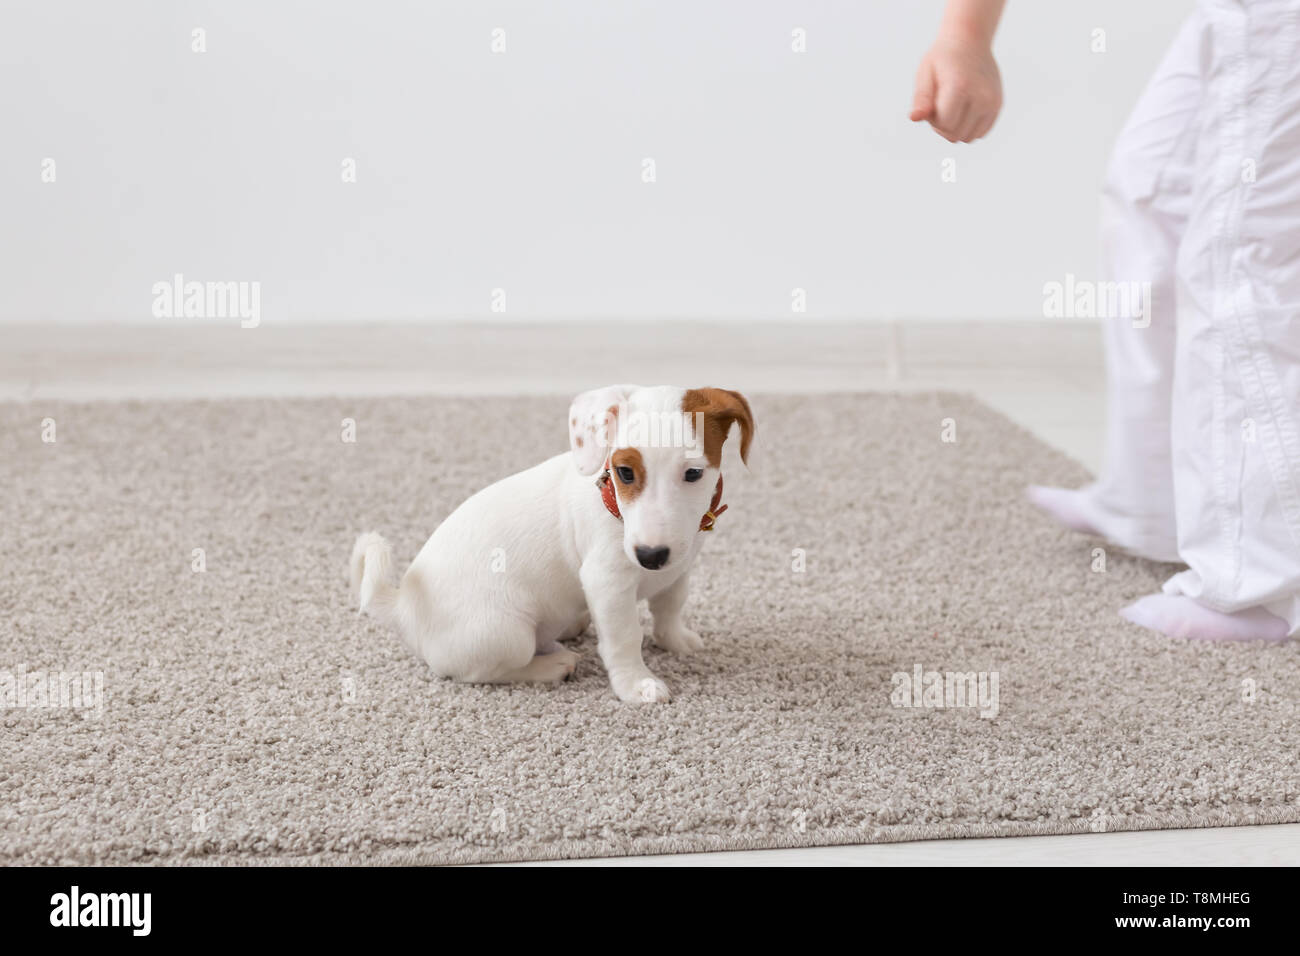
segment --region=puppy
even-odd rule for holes
[[[681,620],[691,567],[722,506],[721,451],[733,424],[739,425],[741,459],[747,463],[755,423],[747,400],[737,392],[716,388],[689,389],[621,385],[584,392],[573,401],[568,414],[570,451],[499,481],[468,498],[436,530],[395,587],[389,543],[373,532],[359,536],[350,559],[351,580],[361,610],[398,628],[406,643],[440,676],[460,681],[498,683],[561,680],[573,672],[578,655],[557,643],[595,625],[599,652],[614,692],[622,702],[668,701],[669,689],[643,663],[638,601],[648,599],[658,646],[687,655],[702,648],[701,638]]]

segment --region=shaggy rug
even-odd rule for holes
[[[687,614],[708,648],[690,659],[648,648],[647,662],[676,694],[668,705],[624,706],[612,696],[589,633],[574,678],[559,686],[463,686],[433,679],[393,635],[354,612],[344,570],[356,533],[375,528],[390,537],[402,568],[454,505],[489,482],[565,448],[567,399],[342,399],[0,404],[0,863],[449,863],[1300,821],[1300,657],[1295,646],[1213,646],[1170,641],[1121,622],[1116,609],[1159,586],[1173,569],[1132,559],[1055,528],[1021,500],[1027,482],[1080,484],[1086,471],[970,398],[948,394],[752,397],[758,428],[753,472],[726,460],[728,510],[701,557]]]

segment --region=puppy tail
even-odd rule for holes
[[[358,602],[360,611],[365,612],[383,623],[393,623],[396,617],[399,589],[394,583],[394,575],[392,567],[391,546],[382,536],[373,531],[359,536],[354,546],[350,561],[350,576],[353,593]]]

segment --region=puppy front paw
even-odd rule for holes
[[[678,625],[655,631],[653,637],[656,644],[663,649],[677,654],[688,655],[696,653],[703,649],[703,641],[698,633],[678,623]]]
[[[626,674],[611,677],[611,686],[620,700],[627,703],[655,703],[668,701],[671,696],[666,684],[647,671],[639,673]]]

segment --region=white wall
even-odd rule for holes
[[[260,281],[263,321],[488,316],[492,288],[505,288],[508,318],[585,316],[789,317],[792,288],[807,289],[809,317],[1013,317],[1041,315],[1043,282],[1095,270],[1096,195],[1109,144],[1192,0],[1010,0],[997,46],[1008,104],[989,140],[957,148],[906,120],[915,66],[939,19],[939,0],[587,0],[483,2],[49,1],[0,6],[0,320],[151,320],[152,284],[180,272],[188,279]],[[958,182],[941,183],[940,161],[956,156]],[[358,183],[340,182],[343,158],[356,158]],[[206,29],[207,53],[190,52],[193,27]],[[791,52],[791,30],[807,30],[807,53]],[[656,160],[657,183],[640,181],[645,156]],[[1090,52],[1094,27],[1106,30],[1106,53]],[[506,30],[506,53],[489,51],[495,27]],[[57,181],[41,183],[42,159],[55,159]]]

